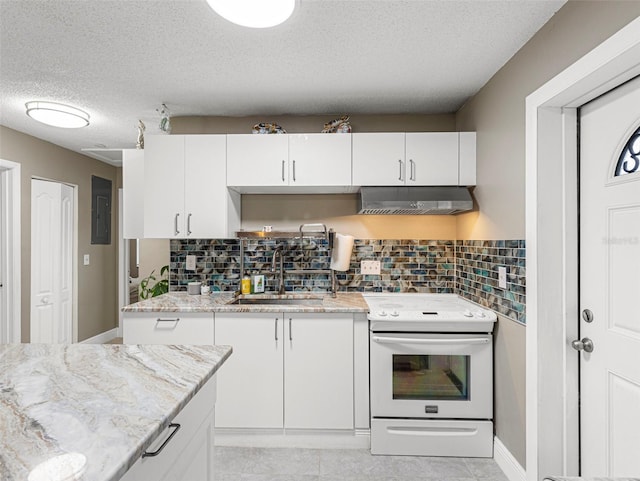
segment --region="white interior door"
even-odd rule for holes
[[[31,342],[50,343],[72,343],[73,297],[73,244],[75,211],[74,206],[74,192],[72,187],[60,183],[33,179],[32,183],[31,252]]]
[[[640,292],[640,136],[640,77],[581,107],[580,123],[580,309],[582,313],[580,332],[582,340],[592,340],[593,352],[580,352],[581,370],[581,475],[590,477],[601,476],[640,476],[640,322],[637,306]]]

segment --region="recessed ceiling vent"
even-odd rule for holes
[[[359,214],[388,215],[450,215],[472,210],[473,206],[473,201],[467,187],[362,187],[360,193],[360,203]]]

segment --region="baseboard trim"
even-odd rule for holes
[[[494,460],[502,470],[506,476],[511,481],[526,481],[526,470],[522,467],[511,453],[497,437],[494,437]]]
[[[108,342],[118,337],[118,328],[114,328],[108,331],[107,331],[85,340],[79,343],[96,344],[103,344]]]
[[[273,429],[240,429],[216,428],[215,446],[257,447],[268,448],[297,448],[320,449],[368,449],[370,445],[369,432],[364,430],[295,430]]]

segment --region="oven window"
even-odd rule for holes
[[[393,399],[418,400],[469,400],[470,356],[460,355],[393,355]]]

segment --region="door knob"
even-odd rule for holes
[[[47,304],[48,302],[48,297],[43,297],[41,302],[43,303],[41,304]]]
[[[575,350],[580,351],[584,350],[585,352],[590,353],[592,352],[594,348],[593,341],[586,337],[581,340],[575,340],[571,342],[571,345]]]

